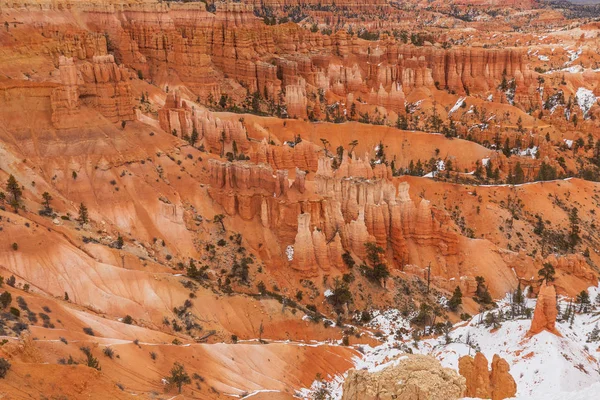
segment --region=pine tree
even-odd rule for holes
[[[450,310],[455,312],[462,303],[462,294],[461,290],[459,286],[456,286],[456,287],[451,298],[448,303],[448,306]]]
[[[590,302],[589,294],[588,294],[586,290],[583,290],[577,295],[576,300],[579,305],[579,312],[586,312],[587,310],[587,306],[589,306]]]
[[[569,217],[570,226],[569,241],[569,245],[573,251],[575,247],[581,240],[579,234],[580,230],[579,226],[579,222],[578,211],[576,207],[573,207],[570,212]]]
[[[87,208],[83,202],[80,204],[79,211],[79,216],[78,220],[83,226],[83,224],[87,224],[89,220],[89,217]]]
[[[53,198],[52,197],[48,192],[44,192],[42,195],[43,200],[43,204],[46,211],[51,211],[50,202]]]
[[[555,280],[555,270],[552,264],[548,263],[544,263],[542,268],[538,271],[538,275],[539,275],[542,282],[546,281],[546,284]]]
[[[182,364],[175,362],[171,370],[171,376],[166,377],[166,381],[170,384],[178,388],[178,392],[181,393],[182,391],[182,386],[185,384],[190,384],[191,380],[184,367]]]
[[[15,212],[17,212],[21,196],[22,196],[22,192],[21,188],[16,180],[16,178],[11,174],[7,180],[6,189],[11,196],[10,203],[13,208]]]
[[[124,245],[124,241],[123,237],[119,234],[117,241],[116,247],[119,249],[122,249]]]
[[[524,176],[524,172],[519,161],[516,165],[515,167],[514,178],[514,183],[516,184],[520,184],[524,183],[525,178]]]
[[[485,279],[481,276],[476,276],[475,278],[477,283],[476,292],[474,298],[477,301],[484,304],[488,304],[492,303],[492,299],[487,287],[485,284]]]
[[[199,135],[197,129],[194,127],[191,134],[190,139],[189,141],[190,145],[194,146],[198,139]]]
[[[588,335],[587,341],[588,343],[600,341],[600,330],[598,326],[598,324],[596,324],[593,329]]]
[[[503,154],[508,158],[512,155],[509,138],[507,136],[502,152],[503,150]]]

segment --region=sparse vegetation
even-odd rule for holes
[[[173,366],[168,377],[165,378],[169,385],[178,389],[178,393],[181,393],[183,385],[190,384],[191,380],[185,369],[183,365],[177,362]]]

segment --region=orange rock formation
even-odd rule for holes
[[[555,325],[558,312],[556,306],[556,291],[554,286],[543,283],[538,294],[537,301],[531,325],[527,335],[535,335],[545,330],[559,336],[561,336]]]
[[[488,370],[488,361],[482,353],[478,352],[474,358],[469,356],[464,356],[459,359],[459,373],[466,378],[466,389],[465,396],[470,397],[498,400],[514,397],[517,389],[516,384],[509,372],[509,366],[507,362],[496,354],[494,355],[491,366],[491,371]]]

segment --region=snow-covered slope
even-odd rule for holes
[[[394,363],[396,358],[408,352],[432,355],[438,359],[443,366],[458,370],[458,359],[465,355],[473,355],[480,350],[490,361],[495,353],[507,360],[511,367],[510,372],[517,382],[517,399],[551,400],[555,399],[584,400],[600,398],[600,342],[587,343],[588,336],[595,326],[600,324],[600,303],[596,300],[600,289],[593,287],[588,290],[593,307],[591,312],[584,314],[576,314],[572,321],[557,322],[557,328],[564,337],[558,337],[546,331],[530,338],[527,334],[532,319],[518,319],[503,321],[500,327],[486,327],[484,314],[475,315],[470,321],[456,324],[448,335],[415,341],[412,337],[410,325],[397,309],[375,313],[369,327],[383,335],[384,342],[376,347],[364,346],[359,347],[364,356],[355,360],[355,368],[378,371]],[[328,387],[333,399],[341,399],[343,377],[334,377]],[[510,310],[508,298],[497,304],[504,314]],[[527,299],[525,307],[535,309],[536,299]],[[558,302],[562,313],[568,306],[568,302],[564,299]]]

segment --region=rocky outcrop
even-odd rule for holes
[[[457,284],[449,279],[462,276],[455,258],[460,256],[459,247],[460,235],[446,215],[433,209],[427,200],[421,199],[417,204],[408,196],[409,186],[405,181],[396,185],[387,178],[387,168],[373,169],[366,160],[345,157],[339,169],[334,172],[328,159],[319,159],[315,181],[307,188],[305,172],[297,169],[293,183],[288,177],[288,170],[275,170],[268,163],[256,164],[244,162],[229,163],[210,159],[210,196],[231,215],[238,215],[248,221],[258,216],[262,225],[274,231],[279,238],[283,247],[294,246],[294,259],[289,263],[291,267],[308,275],[315,275],[319,270],[326,271],[333,267],[339,268],[345,264],[339,262],[343,253],[348,252],[362,260],[366,255],[365,243],[374,242],[390,251],[398,269],[410,264],[425,265],[431,262],[432,272],[450,292]],[[263,142],[260,147],[267,149],[289,148],[291,152],[312,148],[313,144],[303,141],[294,147],[282,146],[268,146]],[[466,294],[474,291],[474,283],[467,279],[460,279]],[[258,157],[268,162],[270,157]],[[418,247],[420,252],[412,251]]]
[[[498,400],[515,397],[517,390],[517,386],[515,381],[509,371],[510,367],[507,361],[495,354],[492,361],[490,378],[490,382],[492,390],[492,400]]]
[[[464,356],[459,359],[459,371],[460,375],[464,376],[466,380],[466,390],[465,394],[470,397],[486,398],[490,398],[491,394],[490,385],[490,381],[487,358],[481,353],[476,353],[475,357]]]
[[[411,400],[415,399],[426,400],[444,399],[448,400],[461,398],[465,390],[465,379],[449,368],[442,368],[439,362],[432,357],[421,355],[405,355],[391,362],[391,366],[377,372],[369,372],[365,370],[350,370],[343,386],[342,400],[367,400],[388,399]]]
[[[261,163],[267,163],[276,169],[292,169],[299,168],[305,171],[316,171],[318,167],[319,154],[320,148],[314,144],[307,141],[303,141],[292,146],[285,144],[281,146],[270,145],[265,138],[250,155],[251,159]]]
[[[554,286],[544,283],[540,288],[537,299],[537,301],[531,325],[527,335],[533,336],[545,330],[559,336],[562,336],[556,328],[556,318],[558,314],[556,306],[556,291]]]
[[[115,63],[113,55],[105,55],[103,56],[94,56],[91,63],[87,62],[81,64],[78,68],[78,72],[81,78],[81,83],[79,86],[80,98],[81,102],[96,109],[112,122],[126,121],[135,119],[135,115],[133,107],[133,97],[129,80],[129,73],[126,68],[119,66]],[[63,70],[61,70],[61,78],[62,80]]]
[[[488,370],[488,360],[482,353],[478,352],[474,358],[470,356],[464,356],[459,359],[459,372],[466,380],[466,389],[465,396],[470,397],[498,400],[514,397],[516,393],[516,384],[509,372],[509,365],[505,360],[497,355],[494,355],[491,367],[491,371]]]
[[[321,159],[315,180],[317,194],[329,199],[331,204],[338,205],[345,222],[350,225],[351,231],[356,239],[354,246],[352,239],[341,236],[346,248],[351,248],[359,257],[364,255],[364,242],[373,238],[380,245],[386,247],[389,240],[397,265],[402,266],[410,262],[408,247],[409,242],[417,243],[421,246],[436,248],[440,253],[447,257],[458,254],[458,236],[447,216],[434,212],[428,201],[422,199],[418,205],[413,202],[408,193],[409,185],[404,182],[396,186],[387,179],[387,169],[379,170],[384,179],[373,179],[375,172],[366,160],[344,157],[339,170],[332,171],[329,160]],[[454,276],[446,265],[435,265],[436,272],[447,277]],[[357,178],[361,176],[368,179]],[[357,247],[363,247],[360,251]]]
[[[250,144],[247,138],[247,133],[241,121],[222,120],[204,108],[183,100],[177,90],[167,96],[164,106],[159,110],[158,114],[160,127],[167,132],[183,138],[190,138],[195,131],[198,136],[196,145],[203,144],[208,151],[223,155],[230,153],[237,159],[245,159],[245,153],[249,151]]]

